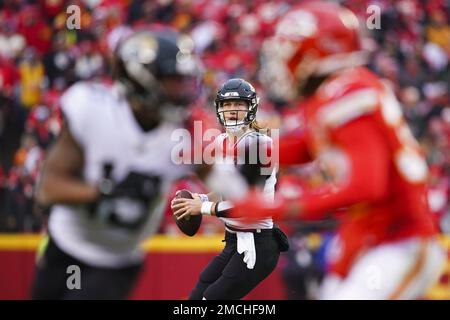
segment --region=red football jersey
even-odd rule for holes
[[[338,230],[337,245],[332,249],[331,270],[345,276],[353,260],[366,249],[384,242],[389,242],[408,237],[433,235],[435,232],[425,193],[428,170],[426,162],[403,117],[400,105],[391,91],[378,77],[365,68],[359,67],[337,73],[321,85],[313,96],[300,103],[298,110],[305,123],[304,129],[281,138],[279,146],[280,165],[288,165],[318,159],[331,181],[330,186],[314,191],[306,192],[300,197],[301,219],[320,219],[325,214],[344,207],[347,211]]]

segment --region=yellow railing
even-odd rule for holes
[[[143,242],[143,247],[146,251],[155,252],[168,252],[172,253],[179,252],[219,252],[223,247],[223,235],[200,236],[192,237],[182,236],[184,235],[176,236],[156,235],[149,239]],[[44,237],[42,234],[0,234],[0,250],[7,251],[36,251]]]

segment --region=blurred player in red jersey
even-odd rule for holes
[[[428,174],[427,164],[403,117],[401,109],[394,95],[382,80],[363,66],[367,60],[367,55],[361,47],[356,16],[351,11],[332,3],[310,2],[292,8],[278,23],[275,37],[266,47],[267,52],[263,75],[269,81],[271,88],[298,102],[298,115],[304,119],[305,128],[279,140],[280,166],[292,165],[318,160],[330,181],[325,185],[297,196],[280,195],[275,204],[268,203],[257,192],[234,206],[233,215],[239,217],[252,215],[256,217],[271,216],[286,219],[318,220],[340,208],[345,212],[328,255],[329,273],[321,289],[321,299],[419,299],[439,275],[444,256],[435,238],[436,232],[430,215],[425,193]]]

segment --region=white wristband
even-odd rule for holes
[[[198,195],[200,198],[201,202],[205,202],[209,201],[208,195],[206,194],[198,194]]]
[[[200,210],[203,215],[211,215],[211,210],[214,203],[209,201],[207,201],[202,203],[201,210]]]

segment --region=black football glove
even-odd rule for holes
[[[130,172],[122,181],[116,184],[110,179],[103,179],[98,187],[101,195],[94,208],[96,216],[103,222],[129,229],[135,229],[141,226],[147,220],[149,213],[149,207],[152,201],[159,195],[161,182],[159,177],[151,176],[136,172]]]

